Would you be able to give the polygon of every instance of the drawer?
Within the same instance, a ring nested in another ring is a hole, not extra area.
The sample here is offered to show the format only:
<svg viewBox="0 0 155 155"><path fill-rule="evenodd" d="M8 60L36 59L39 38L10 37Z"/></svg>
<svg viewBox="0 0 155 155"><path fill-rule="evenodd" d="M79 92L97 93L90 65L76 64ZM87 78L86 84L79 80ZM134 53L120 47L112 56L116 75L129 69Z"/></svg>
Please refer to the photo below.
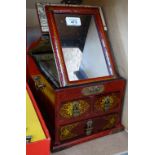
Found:
<svg viewBox="0 0 155 155"><path fill-rule="evenodd" d="M84 117L89 115L91 111L91 99L89 98L83 98L81 99L74 100L70 101L67 101L61 104L59 111L59 118L62 119L68 120L76 118Z"/></svg>
<svg viewBox="0 0 155 155"><path fill-rule="evenodd" d="M94 102L93 107L93 111L96 113L105 113L110 112L112 111L120 108L121 101L121 97L119 92L115 92L113 93L105 94L96 96Z"/></svg>
<svg viewBox="0 0 155 155"><path fill-rule="evenodd" d="M118 124L120 120L119 118L119 114L115 113L113 114L112 114L105 116L95 118L73 123L62 126L60 126L59 131L59 138L60 142L64 142L72 140L83 137L91 135L95 133L96 133L113 128Z"/></svg>

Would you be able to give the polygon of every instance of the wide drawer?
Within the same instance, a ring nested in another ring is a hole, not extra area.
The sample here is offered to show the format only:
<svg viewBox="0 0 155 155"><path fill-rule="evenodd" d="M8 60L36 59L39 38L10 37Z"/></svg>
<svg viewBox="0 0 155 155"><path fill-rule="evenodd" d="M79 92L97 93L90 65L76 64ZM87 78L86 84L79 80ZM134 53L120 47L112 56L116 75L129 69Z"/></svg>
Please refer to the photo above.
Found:
<svg viewBox="0 0 155 155"><path fill-rule="evenodd" d="M70 124L64 125L59 127L59 138L60 142L64 142L69 141L74 139L83 137L91 135L98 132L113 128L120 122L119 114L115 113L111 114L106 116L98 117L86 120L79 122L75 122Z"/></svg>

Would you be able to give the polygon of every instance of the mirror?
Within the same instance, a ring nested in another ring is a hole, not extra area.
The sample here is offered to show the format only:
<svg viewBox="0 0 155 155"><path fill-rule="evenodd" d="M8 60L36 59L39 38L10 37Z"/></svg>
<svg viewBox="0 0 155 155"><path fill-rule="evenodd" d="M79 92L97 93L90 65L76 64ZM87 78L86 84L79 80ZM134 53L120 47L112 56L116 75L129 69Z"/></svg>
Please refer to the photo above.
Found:
<svg viewBox="0 0 155 155"><path fill-rule="evenodd" d="M61 45L65 64L69 80L69 81L73 81L87 79L101 77L107 76L111 75L107 61L105 57L105 50L101 43L99 33L96 25L95 18L93 15L82 14L68 14L54 13L54 17L59 35Z"/></svg>

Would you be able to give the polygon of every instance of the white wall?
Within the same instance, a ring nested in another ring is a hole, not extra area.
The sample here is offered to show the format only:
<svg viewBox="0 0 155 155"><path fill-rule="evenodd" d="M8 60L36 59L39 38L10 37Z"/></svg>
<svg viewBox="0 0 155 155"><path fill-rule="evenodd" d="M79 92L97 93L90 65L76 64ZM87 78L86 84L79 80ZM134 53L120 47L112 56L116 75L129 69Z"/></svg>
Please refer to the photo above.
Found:
<svg viewBox="0 0 155 155"><path fill-rule="evenodd" d="M108 31L109 37L113 52L119 72L121 76L127 79L128 79L128 0L98 0L94 1L90 0L84 0L84 4L95 5L99 5L103 7L105 18L106 16L106 22L108 27ZM128 92L126 89L126 92L123 110L123 116L122 121L127 130L128 128Z"/></svg>
<svg viewBox="0 0 155 155"><path fill-rule="evenodd" d="M36 10L34 9L26 9L26 26L29 27L38 27L39 25L37 14Z"/></svg>
<svg viewBox="0 0 155 155"><path fill-rule="evenodd" d="M104 2L104 9L106 17L109 30L109 35L115 58L118 68L120 75L127 79L128 79L128 0L103 0ZM123 114L122 121L128 131L128 91L126 90L124 105L123 110Z"/></svg>

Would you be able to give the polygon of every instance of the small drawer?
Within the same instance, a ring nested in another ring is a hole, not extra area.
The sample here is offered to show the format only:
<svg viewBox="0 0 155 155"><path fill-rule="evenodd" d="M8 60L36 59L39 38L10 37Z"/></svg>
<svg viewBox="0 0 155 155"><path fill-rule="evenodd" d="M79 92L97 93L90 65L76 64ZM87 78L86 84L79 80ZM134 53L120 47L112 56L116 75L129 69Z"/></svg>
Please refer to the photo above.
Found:
<svg viewBox="0 0 155 155"><path fill-rule="evenodd" d="M91 110L91 100L88 98L83 98L81 99L74 100L70 101L67 101L61 104L63 105L60 106L59 115L60 119L67 119L65 120L77 118L83 116L81 117L88 115L89 115L89 114Z"/></svg>
<svg viewBox="0 0 155 155"><path fill-rule="evenodd" d="M104 113L109 112L113 110L118 109L120 106L120 94L119 92L115 92L115 93L106 94L102 95L99 95L95 97L94 105L94 109L93 107L95 113Z"/></svg>

